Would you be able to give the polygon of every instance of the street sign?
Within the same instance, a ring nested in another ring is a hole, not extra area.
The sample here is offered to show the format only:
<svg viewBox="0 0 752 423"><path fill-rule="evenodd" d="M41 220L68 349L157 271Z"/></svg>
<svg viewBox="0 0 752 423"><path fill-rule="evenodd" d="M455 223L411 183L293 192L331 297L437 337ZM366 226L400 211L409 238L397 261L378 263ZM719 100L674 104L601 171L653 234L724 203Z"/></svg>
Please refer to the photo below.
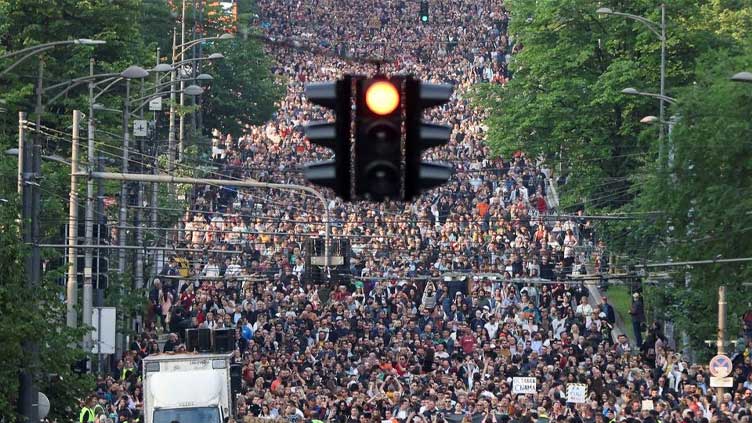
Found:
<svg viewBox="0 0 752 423"><path fill-rule="evenodd" d="M568 403L585 403L587 395L588 387L586 384L580 384L575 383L571 384L567 384L566 388L567 400Z"/></svg>
<svg viewBox="0 0 752 423"><path fill-rule="evenodd" d="M513 377L513 383L512 394L533 394L537 393L536 381L536 377Z"/></svg>
<svg viewBox="0 0 752 423"><path fill-rule="evenodd" d="M116 307L94 307L92 310L92 317L91 321L93 326L92 335L93 345L91 349L91 353L96 354L115 354L116 318ZM101 331L98 330L101 326Z"/></svg>
<svg viewBox="0 0 752 423"><path fill-rule="evenodd" d="M134 127L133 132L134 136L137 136L144 137L148 136L148 124L147 120L134 120Z"/></svg>
<svg viewBox="0 0 752 423"><path fill-rule="evenodd" d="M47 396L43 392L38 392L38 417L43 420L49 414L50 408L50 402Z"/></svg>
<svg viewBox="0 0 752 423"><path fill-rule="evenodd" d="M149 110L152 111L161 111L162 109L162 97L158 97L153 99L149 102Z"/></svg>
<svg viewBox="0 0 752 423"><path fill-rule="evenodd" d="M733 367L732 361L728 356L724 355L717 355L711 359L709 366L709 370L711 375L719 378L723 378L731 374Z"/></svg>
<svg viewBox="0 0 752 423"><path fill-rule="evenodd" d="M733 378L731 377L712 377L711 375L710 380L710 386L714 388L729 388L733 387Z"/></svg>

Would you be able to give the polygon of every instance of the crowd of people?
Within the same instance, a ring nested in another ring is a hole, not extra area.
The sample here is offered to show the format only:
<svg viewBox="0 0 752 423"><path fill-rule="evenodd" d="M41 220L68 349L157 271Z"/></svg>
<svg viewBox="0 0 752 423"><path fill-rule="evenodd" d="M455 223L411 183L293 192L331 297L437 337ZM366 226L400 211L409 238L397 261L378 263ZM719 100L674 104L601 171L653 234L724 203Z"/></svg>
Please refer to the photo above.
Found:
<svg viewBox="0 0 752 423"><path fill-rule="evenodd" d="M449 184L426 193L410 204L345 204L328 194L333 238L349 238L352 252L345 278L321 272L313 279L307 271L305 241L324 233L324 209L315 197L280 191L243 190L206 186L193 190L191 204L178 229L177 245L196 252L171 258L151 287L144 334L134 341L111 375L102 378L81 419L136 420L143 402L140 361L149 354L183 350L185 328L236 328L236 361L243 364L243 385L234 420L277 419L290 422L479 423L567 421L572 423L748 421L752 402L751 344L739 346L733 388L722 398L714 397L707 370L673 351L655 322L638 345L614 333L616 314L606 298L594 304L586 287L569 277L587 273L588 260L582 251L597 245L591 222L582 216L552 216L551 171L544 162L520 152L512 157L496 157L487 146L483 111L472 106L468 94L474 83L505 83L510 76L507 64L520 45L507 31L510 14L501 1L431 0L428 23L419 22L419 0L362 0L356 4L341 0L258 0L258 26L269 38L294 41L300 48L271 48L277 64L274 71L288 80L287 92L272 121L239 134L221 134L213 145L212 158L223 177L303 184L300 166L330 153L305 141L302 128L308 121L326 117L326 111L308 104L303 94L304 83L335 79L345 73L370 74L375 70L355 58L384 57L386 73L411 73L426 81L453 83L456 91L450 103L427 113L427 119L452 125L450 144L427 152L425 158L452 163L456 173ZM586 397L574 400L567 389L574 384L586 384ZM534 378L533 392L519 393L517 383L523 377ZM156 342L162 333L170 333L164 346Z"/></svg>

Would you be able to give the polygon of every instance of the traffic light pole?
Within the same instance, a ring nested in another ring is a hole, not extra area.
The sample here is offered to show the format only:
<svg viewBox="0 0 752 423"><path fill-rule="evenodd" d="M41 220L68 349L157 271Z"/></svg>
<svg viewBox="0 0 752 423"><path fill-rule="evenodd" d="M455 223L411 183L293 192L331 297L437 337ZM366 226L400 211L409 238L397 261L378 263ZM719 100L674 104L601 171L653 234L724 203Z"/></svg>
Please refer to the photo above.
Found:
<svg viewBox="0 0 752 423"><path fill-rule="evenodd" d="M189 184L223 186L230 186L244 188L262 188L304 192L316 196L323 206L325 215L325 266L328 267L330 262L330 240L331 230L330 215L326 199L320 192L313 188L301 185L293 184L268 183L249 180L232 180L180 177L169 175L135 174L128 173L94 172L85 173L78 173L78 176L86 176L92 178L108 180L115 180L123 182L144 182L178 184ZM121 245L121 255L125 250L125 246Z"/></svg>

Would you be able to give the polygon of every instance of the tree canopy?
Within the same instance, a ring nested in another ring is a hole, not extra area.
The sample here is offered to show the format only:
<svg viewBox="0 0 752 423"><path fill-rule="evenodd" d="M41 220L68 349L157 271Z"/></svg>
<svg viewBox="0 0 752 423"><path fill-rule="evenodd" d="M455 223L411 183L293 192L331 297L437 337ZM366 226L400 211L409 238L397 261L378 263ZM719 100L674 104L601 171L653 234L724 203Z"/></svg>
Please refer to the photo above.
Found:
<svg viewBox="0 0 752 423"><path fill-rule="evenodd" d="M750 168L744 163L748 138L742 127L752 108L742 88L727 81L732 73L751 68L746 59L750 45L747 35L752 27L752 5L746 2L708 0L667 2L667 50L666 93L679 101L677 108L668 110L665 117L676 115L681 117L662 145L658 142L658 126L641 125L641 118L658 114L658 102L655 98L622 95L623 88L633 87L642 92L659 93L660 39L640 22L618 16L601 16L595 13L599 6L660 22L660 1L626 1L566 0L558 1L512 0L506 3L514 18L509 31L520 51L513 55L508 67L514 75L506 85L488 84L476 87L476 103L488 111L489 143L496 154L507 155L518 150L546 158L565 182L559 189L564 212L583 207L589 214L615 212L632 213L644 219L602 224L600 230L614 252L628 256L632 264L652 261L689 259L703 256L746 257L744 243L735 237L749 220L745 202L732 200L744 194ZM678 303L700 311L715 308L715 295L711 292L720 282L739 284L741 279L729 277L733 273L743 274L738 267L691 268L693 284L708 286L710 291L673 291L684 298ZM711 336L713 323L684 320L678 323L692 334L694 342ZM675 286L683 285L684 269L674 269ZM688 211L696 214L687 237ZM692 179L685 176L687 165L695 170ZM733 111L722 119L714 118L723 110ZM697 249L696 238L706 239L702 249ZM664 166L670 156L673 172Z"/></svg>
<svg viewBox="0 0 752 423"><path fill-rule="evenodd" d="M39 59L45 63L44 87L88 75L90 58L96 59L95 73L118 73L133 64L149 69L154 66L158 47L163 62L171 63L172 29L180 27L179 16L168 2L156 0L0 0L0 55L49 42L87 38L107 41L104 45L91 46L77 45L59 46L32 57L0 77L0 144L2 151L17 146L19 110L27 112L29 121L34 122L35 86ZM58 251L42 251L45 270L44 282L34 290L26 287L23 262L30 249L19 243L18 200L16 193L16 158L2 154L0 158L0 224L3 249L0 259L0 270L4 276L0 289L0 339L4 340L0 348L4 362L0 374L0 414L7 423L17 420L18 371L29 363L29 356L22 346L21 340L34 338L40 341L37 385L53 404L51 415L61 420L74 420L77 416L77 400L94 387L92 378L73 375L70 365L84 355L78 344L86 328L71 330L65 328L64 294L61 284L62 270L55 266L63 261ZM270 62L257 41L238 38L235 42L201 46L205 50L222 52L227 59L209 71L215 79L205 95L206 132L215 127L236 132L244 123L258 123L269 117L281 92L272 75ZM52 103L48 102L59 90L45 92L43 99L46 109L40 121L48 128L40 137L44 154L70 155L71 110L76 109L87 111L88 106L86 84L81 84ZM62 243L62 229L67 217L69 169L59 164L44 163L40 187L42 199L42 232L45 242ZM96 148L107 156L120 156L122 126L117 114L97 112ZM132 295L128 274L111 276L105 305L116 305L122 315L145 302L144 295ZM231 22L213 23L200 17L208 9L186 12L189 37L195 20L202 24L195 37L212 37L234 29ZM123 105L123 83L117 83L96 102L118 109ZM246 32L253 3L243 0L243 21L234 25ZM166 145L167 125L161 124L155 143ZM118 184L106 183L105 196L117 196ZM1 72L22 56L0 59ZM133 81L130 92L135 95L141 88L141 82ZM144 89L153 91L154 78L144 80ZM159 121L166 122L166 111ZM119 166L115 161L106 167Z"/></svg>

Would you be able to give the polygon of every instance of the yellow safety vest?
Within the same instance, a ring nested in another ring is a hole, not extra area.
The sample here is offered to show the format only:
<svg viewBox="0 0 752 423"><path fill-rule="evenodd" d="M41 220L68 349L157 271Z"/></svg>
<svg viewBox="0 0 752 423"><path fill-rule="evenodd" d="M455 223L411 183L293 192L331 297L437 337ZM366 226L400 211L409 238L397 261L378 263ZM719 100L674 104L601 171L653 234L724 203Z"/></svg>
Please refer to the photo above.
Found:
<svg viewBox="0 0 752 423"><path fill-rule="evenodd" d="M90 409L95 415L99 412L97 411L101 411L101 413L105 413L105 410L103 406L99 404L97 404L93 409Z"/></svg>
<svg viewBox="0 0 752 423"><path fill-rule="evenodd" d="M121 380L125 380L127 377L126 372L131 372L132 374L135 370L135 368L125 368L125 366L122 370L121 375Z"/></svg>
<svg viewBox="0 0 752 423"><path fill-rule="evenodd" d="M93 409L90 409L85 406L83 406L79 416L79 423L83 423L94 422L95 418ZM88 411L89 415L88 413L88 419L84 420L85 416Z"/></svg>

